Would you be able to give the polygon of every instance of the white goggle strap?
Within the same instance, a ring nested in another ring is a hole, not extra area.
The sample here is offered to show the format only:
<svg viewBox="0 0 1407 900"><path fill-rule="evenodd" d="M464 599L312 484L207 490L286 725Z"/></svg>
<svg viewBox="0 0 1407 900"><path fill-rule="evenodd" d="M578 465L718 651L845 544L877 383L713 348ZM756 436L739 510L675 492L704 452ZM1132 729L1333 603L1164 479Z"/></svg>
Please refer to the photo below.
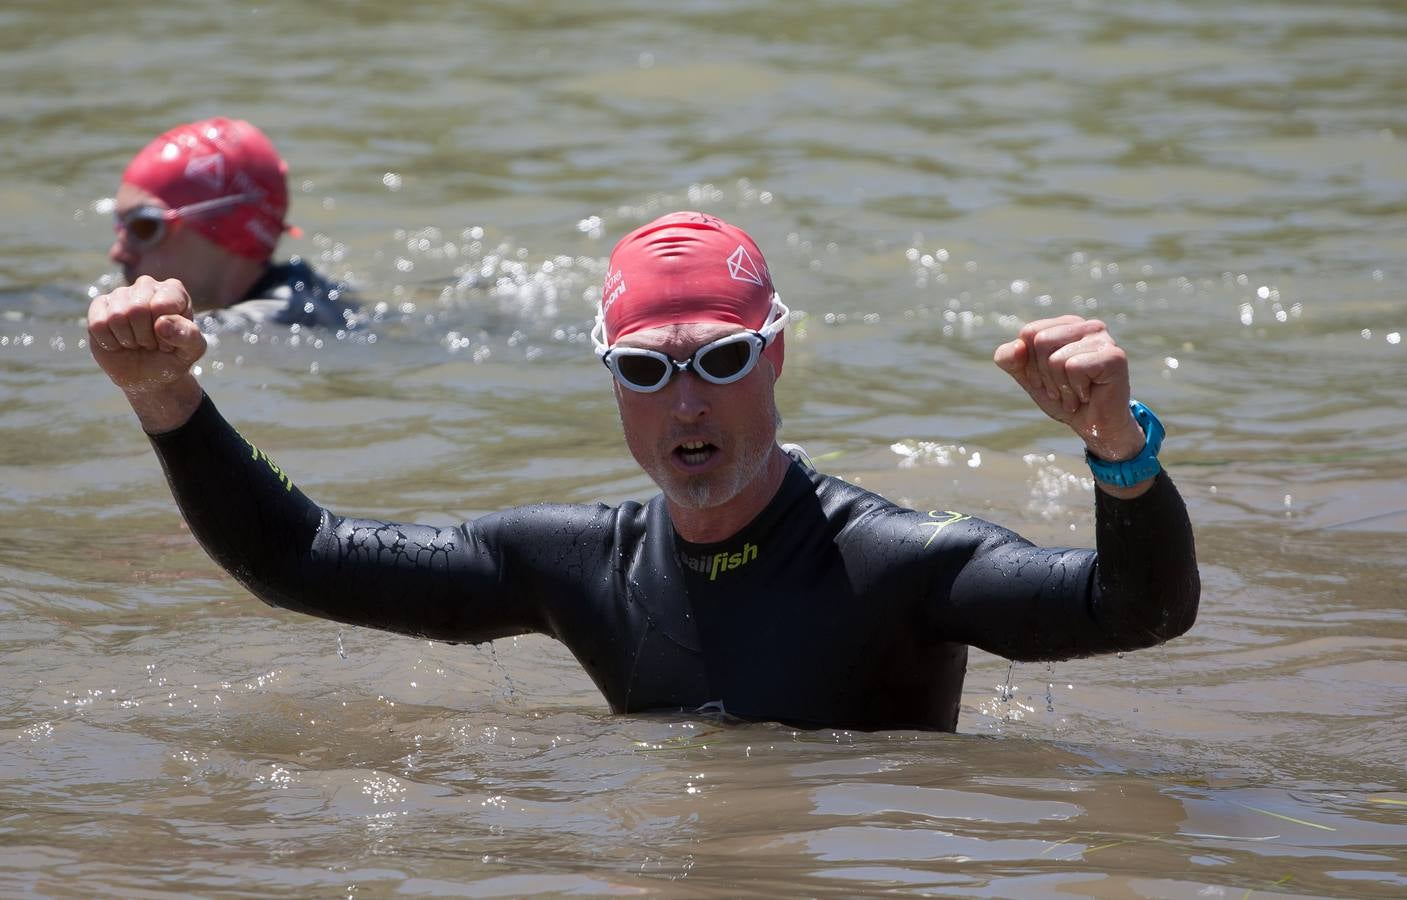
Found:
<svg viewBox="0 0 1407 900"><path fill-rule="evenodd" d="M598 306L594 324L590 336L596 355L603 360L611 348L605 342L605 328L604 315Z"/></svg>
<svg viewBox="0 0 1407 900"><path fill-rule="evenodd" d="M758 331L765 341L764 346L770 345L778 334L783 330L789 320L790 313L789 309L782 301L779 293L774 291L771 300L771 305L767 319Z"/></svg>

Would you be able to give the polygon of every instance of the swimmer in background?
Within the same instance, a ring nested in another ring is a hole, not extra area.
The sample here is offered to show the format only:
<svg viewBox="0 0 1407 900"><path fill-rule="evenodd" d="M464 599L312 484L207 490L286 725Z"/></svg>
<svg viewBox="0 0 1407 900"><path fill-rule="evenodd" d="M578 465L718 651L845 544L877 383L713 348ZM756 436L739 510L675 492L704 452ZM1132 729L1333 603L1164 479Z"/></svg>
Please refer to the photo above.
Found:
<svg viewBox="0 0 1407 900"><path fill-rule="evenodd" d="M357 322L356 305L345 286L325 279L297 256L278 264L271 259L283 232L299 233L285 221L288 206L287 167L265 134L244 120L213 118L176 126L149 143L128 164L115 199L115 239L108 256L120 266L128 285L144 275L159 280L175 278L187 287L195 312L206 330L245 329L264 323L345 328Z"/></svg>
<svg viewBox="0 0 1407 900"><path fill-rule="evenodd" d="M190 370L206 349L180 282L145 279L94 300L89 311L90 347L97 362L126 396L152 443L191 531L215 560L266 603L314 615L451 643L480 642L534 631L568 646L616 712L701 710L809 727L956 729L969 645L1015 660L1054 660L1149 647L1184 633L1195 620L1200 590L1191 525L1179 493L1157 460L1163 427L1145 406L1131 401L1127 359L1101 322L1069 316L1029 323L993 357L1043 411L1079 437L1095 478L1096 550L1037 547L1006 528L957 511L912 511L814 468L804 454L778 445L774 385L783 368L787 315L760 250L743 230L701 212L665 215L622 238L612 253L592 339L610 374L627 447L662 492L646 503L525 505L448 528L342 517L311 502L270 458L225 422Z"/></svg>

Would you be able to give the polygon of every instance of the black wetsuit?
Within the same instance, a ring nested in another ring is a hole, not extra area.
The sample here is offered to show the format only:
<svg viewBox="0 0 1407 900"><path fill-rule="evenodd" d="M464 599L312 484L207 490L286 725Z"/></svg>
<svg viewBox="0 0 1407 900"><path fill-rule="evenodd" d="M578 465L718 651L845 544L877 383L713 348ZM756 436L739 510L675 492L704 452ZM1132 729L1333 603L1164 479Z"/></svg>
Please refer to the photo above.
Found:
<svg viewBox="0 0 1407 900"><path fill-rule="evenodd" d="M326 279L299 257L291 257L288 262L271 264L241 300L231 306L202 313L200 323L204 331L244 330L266 323L334 328L351 328L360 323L361 315L349 289L343 284Z"/></svg>
<svg viewBox="0 0 1407 900"><path fill-rule="evenodd" d="M491 514L454 528L341 518L309 501L269 459L225 422L208 398L185 427L152 438L176 497L196 537L216 560L267 603L315 615L450 642L479 642L529 632L549 634L567 645L617 712L718 708L736 716L809 726L955 729L969 644L1016 660L1051 660L1150 646L1188 630L1195 616L1199 592L1192 534L1181 498L1165 473L1142 498L1122 502L1097 491L1097 551L1037 548L1007 529L956 512L907 510L859 488L794 462L775 498L755 520L727 542L695 546L676 537L662 496L643 504L528 506Z"/></svg>

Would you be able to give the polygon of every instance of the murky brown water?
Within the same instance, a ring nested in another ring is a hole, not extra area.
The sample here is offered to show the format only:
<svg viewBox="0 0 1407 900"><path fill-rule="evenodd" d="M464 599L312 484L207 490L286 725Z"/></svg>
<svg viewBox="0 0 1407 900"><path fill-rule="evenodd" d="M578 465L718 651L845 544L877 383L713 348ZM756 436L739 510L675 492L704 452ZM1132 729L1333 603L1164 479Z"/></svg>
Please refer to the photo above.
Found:
<svg viewBox="0 0 1407 900"><path fill-rule="evenodd" d="M731 2L341 3L261 6L207 2L104 7L54 0L0 10L5 212L0 235L0 896L974 895L1013 896L1401 896L1407 883L1407 636L1401 556L1407 529L1407 317L1402 300L1407 268L1407 7L1395 2ZM1190 636L1150 652L1045 666L974 656L958 735L813 733L688 718L613 717L563 649L537 638L464 649L351 629L265 608L212 566L181 526L144 439L81 345L87 287L104 272L110 220L102 204L131 153L169 124L219 112L265 126L293 167L299 251L384 303L379 323L357 340L276 331L222 340L203 376L224 411L321 501L343 512L444 522L539 498L616 501L651 491L623 450L605 377L583 339L604 257L615 237L657 211L701 206L740 223L760 240L786 300L809 315L793 331L780 396L786 430L829 469L910 504L982 513L1046 543L1092 541L1090 489L1074 447L987 360L1020 320L1071 310L1106 316L1132 354L1136 390L1170 425L1166 457L1198 525L1204 612Z"/></svg>

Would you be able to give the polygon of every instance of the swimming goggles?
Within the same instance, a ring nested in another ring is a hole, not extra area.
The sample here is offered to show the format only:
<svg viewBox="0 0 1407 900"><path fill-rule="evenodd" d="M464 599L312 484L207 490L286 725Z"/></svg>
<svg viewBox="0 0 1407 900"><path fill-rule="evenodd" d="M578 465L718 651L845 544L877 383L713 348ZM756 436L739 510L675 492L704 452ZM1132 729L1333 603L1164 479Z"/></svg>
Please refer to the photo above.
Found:
<svg viewBox="0 0 1407 900"><path fill-rule="evenodd" d="M747 376L756 364L762 352L784 328L789 318L789 310L774 292L767 320L760 329L737 332L701 346L686 360L677 360L660 351L634 347L608 347L604 342L604 320L599 312L592 336L596 352L621 385L633 391L647 393L658 391L667 385L676 372L692 371L705 381L720 385L733 383Z"/></svg>
<svg viewBox="0 0 1407 900"><path fill-rule="evenodd" d="M148 249L161 243L168 231L168 223L173 224L183 219L201 215L257 199L254 194L247 193L216 198L173 208L164 208L149 204L135 207L117 216L114 226L115 231L125 231L135 245L142 249Z"/></svg>

